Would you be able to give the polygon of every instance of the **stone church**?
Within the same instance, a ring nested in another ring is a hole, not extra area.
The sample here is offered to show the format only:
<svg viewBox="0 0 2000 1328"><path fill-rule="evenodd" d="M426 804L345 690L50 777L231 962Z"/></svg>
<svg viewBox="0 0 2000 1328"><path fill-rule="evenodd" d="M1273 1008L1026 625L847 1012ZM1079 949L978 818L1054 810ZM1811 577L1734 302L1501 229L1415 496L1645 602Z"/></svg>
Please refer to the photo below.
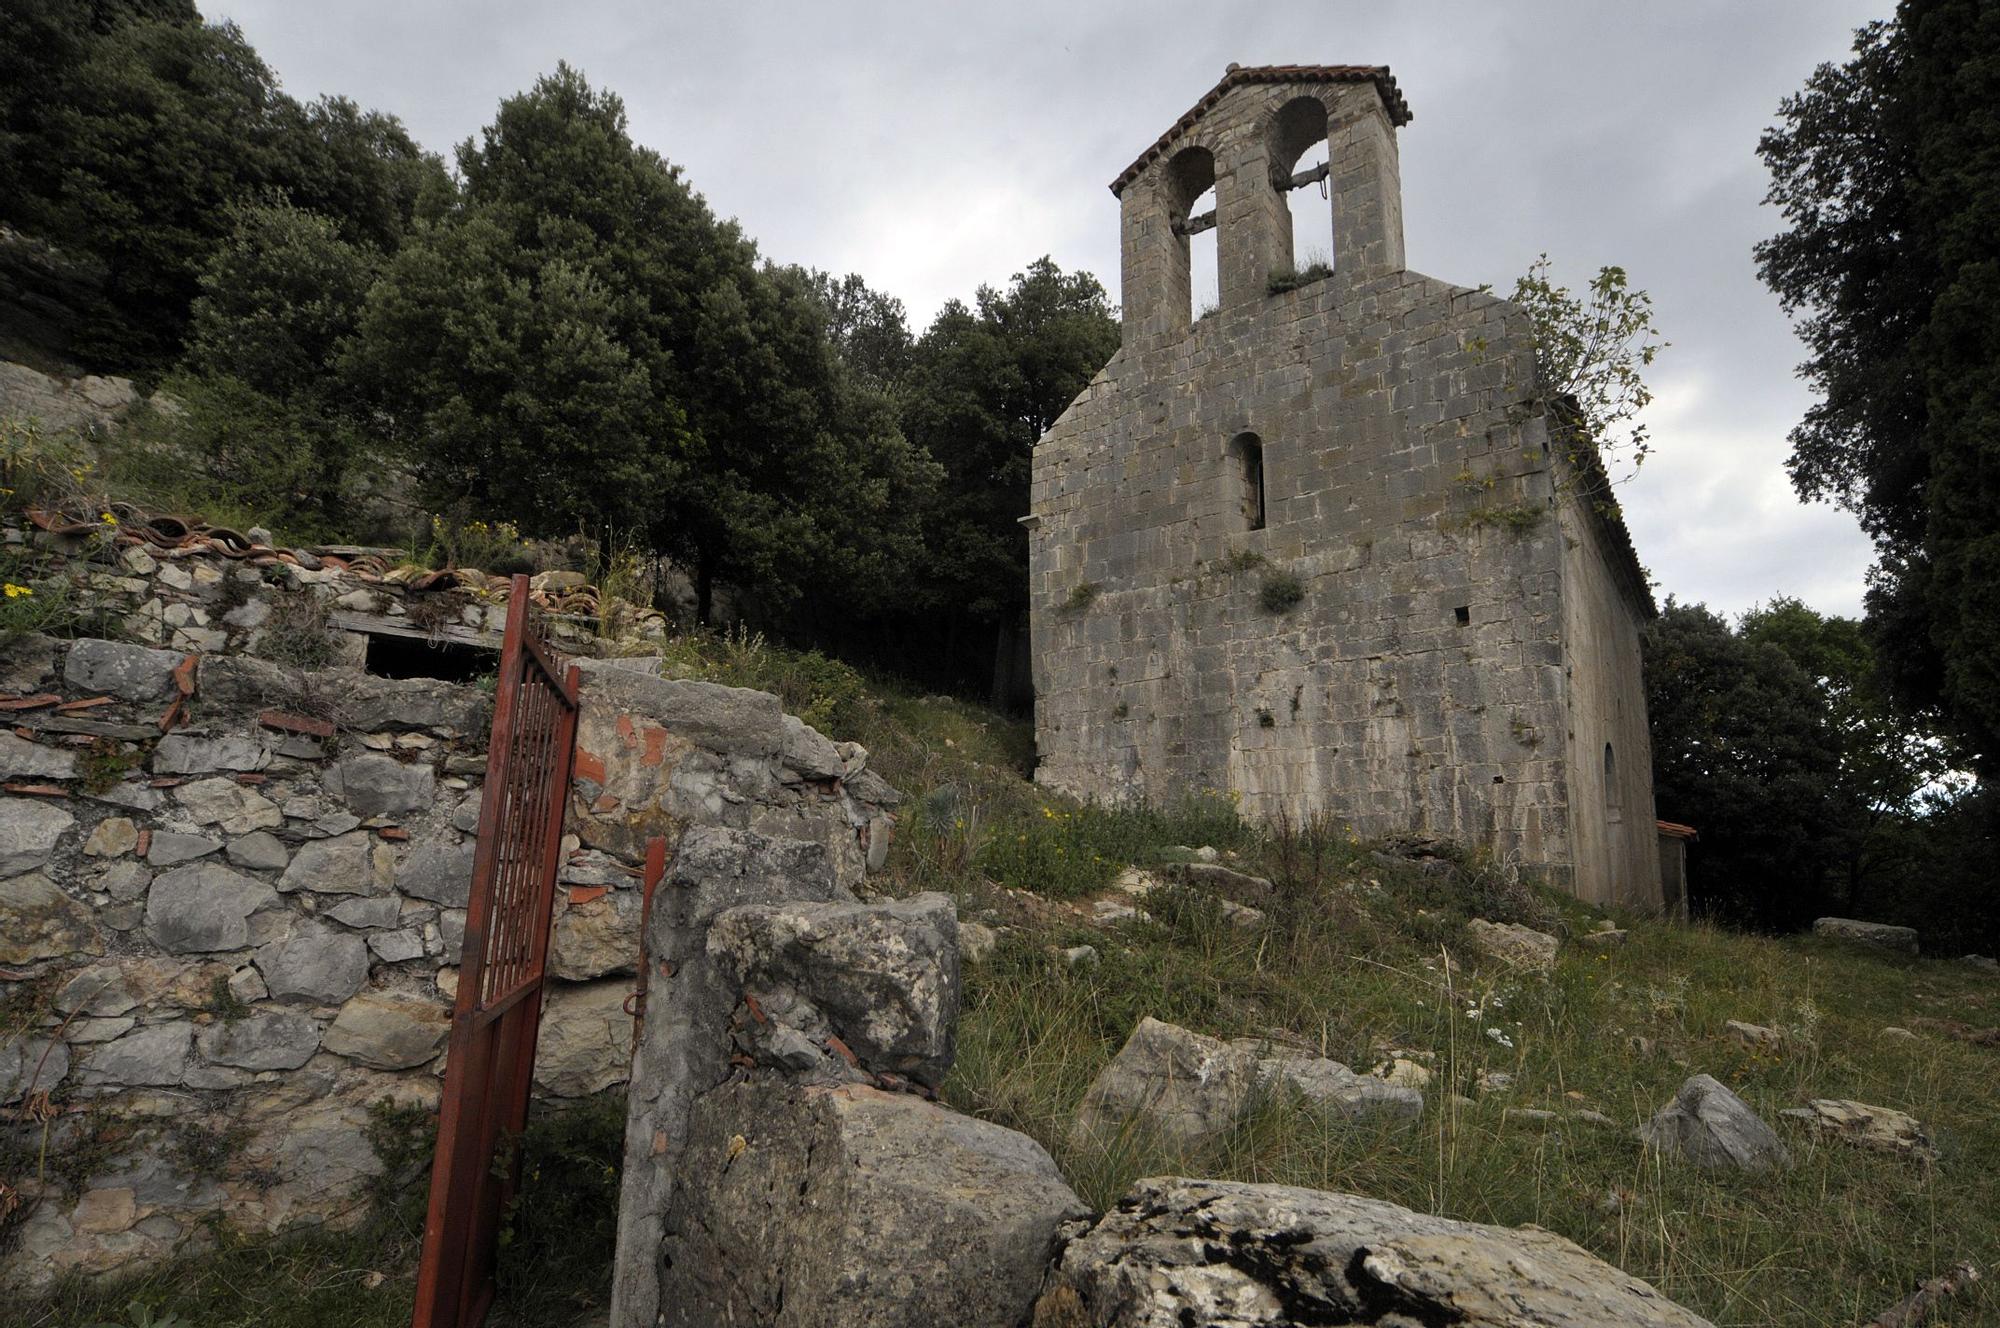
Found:
<svg viewBox="0 0 2000 1328"><path fill-rule="evenodd" d="M1039 781L1085 798L1169 802L1195 791L1231 792L1251 817L1329 815L1365 836L1413 832L1486 848L1594 902L1658 908L1660 883L1639 631L1657 609L1593 448L1570 424L1574 412L1539 381L1527 316L1503 298L1413 272L1405 266L1397 136L1412 114L1386 66L1236 67L1111 183L1122 213L1122 347L1035 448L1029 533ZM1191 305L1190 238L1213 228L1220 301L1198 320ZM1295 264L1293 206L1311 207L1330 220L1330 265ZM1318 142L1328 145L1324 167L1294 172ZM1214 211L1189 215L1212 187Z"/></svg>

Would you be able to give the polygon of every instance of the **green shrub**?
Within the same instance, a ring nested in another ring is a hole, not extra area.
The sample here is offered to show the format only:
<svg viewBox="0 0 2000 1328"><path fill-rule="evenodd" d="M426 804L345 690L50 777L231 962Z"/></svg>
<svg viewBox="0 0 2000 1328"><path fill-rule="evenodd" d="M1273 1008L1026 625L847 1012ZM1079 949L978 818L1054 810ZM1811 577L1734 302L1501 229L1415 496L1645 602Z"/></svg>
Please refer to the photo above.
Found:
<svg viewBox="0 0 2000 1328"><path fill-rule="evenodd" d="M1101 588L1096 582L1083 581L1074 586L1058 607L1060 612L1067 614L1079 613L1090 605L1100 592Z"/></svg>
<svg viewBox="0 0 2000 1328"><path fill-rule="evenodd" d="M1309 262L1302 266L1294 265L1272 270L1267 282L1267 294L1274 295L1285 293L1330 277L1334 271L1329 261L1320 260Z"/></svg>
<svg viewBox="0 0 2000 1328"><path fill-rule="evenodd" d="M1264 611L1273 614L1284 614L1297 605L1305 598L1305 587L1298 577L1288 572L1274 571L1263 579L1259 594L1259 604Z"/></svg>
<svg viewBox="0 0 2000 1328"><path fill-rule="evenodd" d="M696 679L777 694L786 710L832 739L845 740L854 737L865 724L869 705L867 684L856 670L815 650L798 651L769 643L762 634L740 628L730 633L692 632L669 639L662 648L666 676Z"/></svg>

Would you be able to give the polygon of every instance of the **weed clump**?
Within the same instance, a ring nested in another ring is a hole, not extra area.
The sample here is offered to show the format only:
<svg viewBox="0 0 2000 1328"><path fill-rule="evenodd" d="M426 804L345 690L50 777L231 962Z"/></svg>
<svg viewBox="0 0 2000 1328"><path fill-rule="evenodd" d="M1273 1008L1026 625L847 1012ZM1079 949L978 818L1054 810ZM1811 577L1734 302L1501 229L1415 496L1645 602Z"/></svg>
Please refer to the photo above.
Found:
<svg viewBox="0 0 2000 1328"><path fill-rule="evenodd" d="M1271 573L1264 578L1259 591L1259 605L1265 612L1275 615L1282 615L1298 605L1305 597L1305 587L1298 577L1288 572L1278 571Z"/></svg>

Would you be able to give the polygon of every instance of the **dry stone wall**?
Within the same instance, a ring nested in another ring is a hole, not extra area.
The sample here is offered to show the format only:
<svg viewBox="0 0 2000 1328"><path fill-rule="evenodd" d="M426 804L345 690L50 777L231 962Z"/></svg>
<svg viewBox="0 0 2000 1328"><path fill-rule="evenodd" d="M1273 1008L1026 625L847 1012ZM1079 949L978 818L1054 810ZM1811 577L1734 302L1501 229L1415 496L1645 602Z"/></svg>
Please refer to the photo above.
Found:
<svg viewBox="0 0 2000 1328"><path fill-rule="evenodd" d="M65 1272L125 1272L208 1241L213 1218L250 1232L358 1218L380 1163L366 1135L377 1104L435 1108L479 821L490 701L478 688L424 679L382 679L349 667L304 672L245 655L183 653L127 642L23 638L0 650L0 898L0 1181L15 1200L0 1284L32 1289ZM650 834L677 849L692 827L778 828L819 855L828 880L851 890L887 837L895 792L865 768L864 750L826 741L761 693L652 676L658 661L586 662L577 762L554 921L552 975L535 1076L540 1093L568 1098L625 1083L634 1027L625 1007L638 965L641 863ZM188 575L188 595L215 595L219 580Z"/></svg>

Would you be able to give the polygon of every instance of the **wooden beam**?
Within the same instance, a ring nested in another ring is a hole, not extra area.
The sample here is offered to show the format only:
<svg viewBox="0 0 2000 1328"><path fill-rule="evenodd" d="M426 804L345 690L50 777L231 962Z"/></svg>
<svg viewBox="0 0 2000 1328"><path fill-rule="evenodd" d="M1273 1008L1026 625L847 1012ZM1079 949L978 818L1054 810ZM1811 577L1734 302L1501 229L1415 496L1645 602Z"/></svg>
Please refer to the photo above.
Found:
<svg viewBox="0 0 2000 1328"><path fill-rule="evenodd" d="M448 623L426 628L403 618L335 609L332 615L334 625L348 632L365 635L382 635L429 642L433 644L449 644L497 650L501 648L504 638L501 633L468 627L458 623Z"/></svg>

